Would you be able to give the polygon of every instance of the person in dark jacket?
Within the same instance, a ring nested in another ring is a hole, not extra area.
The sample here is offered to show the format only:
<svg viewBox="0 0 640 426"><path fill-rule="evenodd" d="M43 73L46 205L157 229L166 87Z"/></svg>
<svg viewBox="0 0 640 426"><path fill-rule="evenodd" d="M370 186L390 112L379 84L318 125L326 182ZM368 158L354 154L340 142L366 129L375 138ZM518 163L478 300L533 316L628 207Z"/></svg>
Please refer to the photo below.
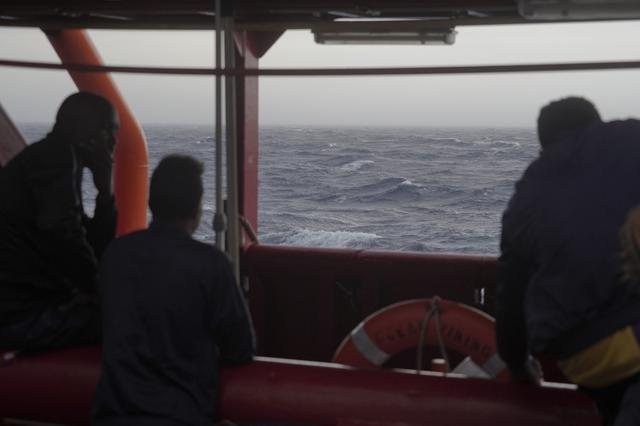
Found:
<svg viewBox="0 0 640 426"><path fill-rule="evenodd" d="M624 278L618 234L629 211L640 202L640 120L605 122L596 119L586 125L568 132L550 149L544 148L522 176L503 216L496 311L496 331L499 352L516 380L535 382L538 378L528 355L546 352L554 356L565 376L595 398L606 424L624 425L640 424L640 352L637 339L640 320L640 292L635 284Z"/></svg>
<svg viewBox="0 0 640 426"><path fill-rule="evenodd" d="M216 402L218 394L218 362L243 363L252 360L255 344L250 318L227 257L215 247L191 238L200 221L202 188L202 164L190 157L174 155L163 158L152 175L149 204L154 218L149 229L127 235L112 242L102 260L99 283L101 289L104 334L102 358L102 373L93 403L92 425L99 426L140 425L212 425L216 416Z"/></svg>
<svg viewBox="0 0 640 426"><path fill-rule="evenodd" d="M28 146L0 170L0 349L31 351L99 342L100 333L96 280L98 259L103 249L114 236L117 218L112 187L112 159L119 123L116 111L106 98L88 93L80 92L67 97L58 110L54 127L44 139ZM93 219L84 214L81 185L84 168L90 169L97 192Z"/></svg>

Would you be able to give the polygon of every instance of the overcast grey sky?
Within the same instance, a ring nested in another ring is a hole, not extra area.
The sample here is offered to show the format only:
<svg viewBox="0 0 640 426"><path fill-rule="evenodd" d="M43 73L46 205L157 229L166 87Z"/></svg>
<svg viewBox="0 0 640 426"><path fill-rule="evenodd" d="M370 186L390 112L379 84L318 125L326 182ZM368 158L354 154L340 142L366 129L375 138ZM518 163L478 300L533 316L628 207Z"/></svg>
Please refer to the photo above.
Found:
<svg viewBox="0 0 640 426"><path fill-rule="evenodd" d="M460 126L533 126L539 107L550 100L569 95L583 95L594 101L606 119L640 116L640 71L602 71L480 75L476 76L348 77L263 77L260 81L260 115L262 124L319 125ZM314 44L310 32L290 31L260 61L262 67L424 66L450 64L481 64L640 59L640 20L620 23L527 25L491 27L460 27L455 46L323 46ZM115 78L141 123L211 123L213 115L213 77L147 76L116 74ZM90 31L91 37L108 65L130 65L213 66L213 35L209 32ZM62 71L32 70L0 67L0 102L17 122L51 122L60 101L75 90L70 78ZM39 30L0 28L0 58L57 61L57 57Z"/></svg>

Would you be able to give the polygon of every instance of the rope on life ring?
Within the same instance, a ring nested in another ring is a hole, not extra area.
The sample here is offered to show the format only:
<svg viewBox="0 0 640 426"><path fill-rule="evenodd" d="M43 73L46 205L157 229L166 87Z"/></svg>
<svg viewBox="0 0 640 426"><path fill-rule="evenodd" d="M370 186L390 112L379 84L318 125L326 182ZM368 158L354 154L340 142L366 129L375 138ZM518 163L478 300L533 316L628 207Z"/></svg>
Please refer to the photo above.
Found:
<svg viewBox="0 0 640 426"><path fill-rule="evenodd" d="M417 299L397 303L384 308L367 317L342 341L333 358L334 362L361 368L381 368L391 357L411 348L418 348L423 338L426 345L443 346L447 349L469 357L492 378L505 379L509 377L508 369L498 354L495 335L495 320L486 313L464 304L436 298L430 299ZM429 316L437 311L437 321L426 321L425 311Z"/></svg>

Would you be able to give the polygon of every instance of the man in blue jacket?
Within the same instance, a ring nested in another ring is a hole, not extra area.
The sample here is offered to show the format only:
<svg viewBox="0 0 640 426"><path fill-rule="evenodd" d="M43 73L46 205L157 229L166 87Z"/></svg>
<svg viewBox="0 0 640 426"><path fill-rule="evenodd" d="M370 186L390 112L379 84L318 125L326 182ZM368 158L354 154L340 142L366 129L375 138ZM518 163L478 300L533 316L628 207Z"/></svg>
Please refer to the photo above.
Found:
<svg viewBox="0 0 640 426"><path fill-rule="evenodd" d="M544 352L554 355L566 376L595 398L606 424L640 425L640 350L638 344L640 317L640 292L637 282L623 278L619 232L629 211L640 202L640 121L630 120L604 123L595 118L589 123L582 123L566 131L531 164L516 185L516 189L503 216L496 313L497 342L500 354L517 380L536 382L535 370L529 360L529 355Z"/></svg>
<svg viewBox="0 0 640 426"><path fill-rule="evenodd" d="M172 155L163 159L154 172L151 181L149 204L153 215L153 221L149 229L129 234L114 241L108 248L102 260L99 283L102 297L104 335L102 358L102 374L95 396L93 410L93 424L97 426L129 426L212 425L216 416L216 402L218 395L218 366L220 362L241 363L250 361L254 353L254 338L250 319L227 257L213 246L194 240L192 236L200 221L202 192L202 165L190 157Z"/></svg>

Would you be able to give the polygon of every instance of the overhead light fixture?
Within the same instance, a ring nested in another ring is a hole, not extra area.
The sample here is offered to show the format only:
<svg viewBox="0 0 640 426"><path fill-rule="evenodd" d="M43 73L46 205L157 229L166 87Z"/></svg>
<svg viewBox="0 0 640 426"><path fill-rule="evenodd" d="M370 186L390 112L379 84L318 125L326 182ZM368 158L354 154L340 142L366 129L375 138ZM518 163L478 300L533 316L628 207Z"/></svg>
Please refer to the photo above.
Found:
<svg viewBox="0 0 640 426"><path fill-rule="evenodd" d="M390 45L404 44L417 45L450 45L454 44L457 32L452 28L447 28L443 29L434 29L414 31L363 31L353 30L313 31L315 42L321 44L329 44L333 45L348 44L371 45L389 44Z"/></svg>
<svg viewBox="0 0 640 426"><path fill-rule="evenodd" d="M545 20L572 20L640 18L640 0L518 0L519 13L526 19Z"/></svg>

